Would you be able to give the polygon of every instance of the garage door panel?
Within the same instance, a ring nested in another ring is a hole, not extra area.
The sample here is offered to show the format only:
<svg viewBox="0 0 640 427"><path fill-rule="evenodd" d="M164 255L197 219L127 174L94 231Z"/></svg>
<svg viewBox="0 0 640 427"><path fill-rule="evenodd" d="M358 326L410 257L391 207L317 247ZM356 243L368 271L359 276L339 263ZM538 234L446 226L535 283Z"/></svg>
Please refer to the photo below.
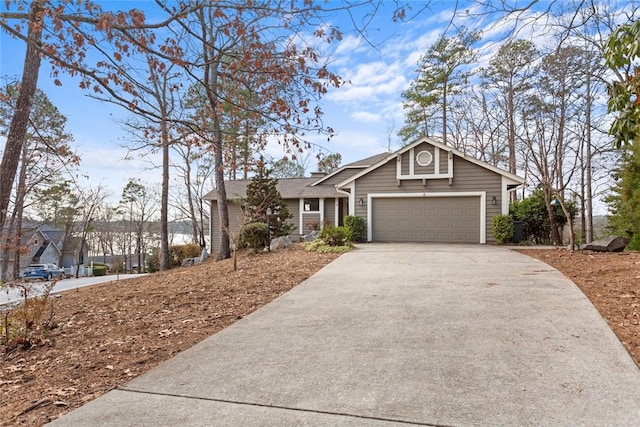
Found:
<svg viewBox="0 0 640 427"><path fill-rule="evenodd" d="M419 242L456 242L479 243L480 239L480 197L430 197L408 198L373 198L372 203L372 239L376 241Z"/></svg>

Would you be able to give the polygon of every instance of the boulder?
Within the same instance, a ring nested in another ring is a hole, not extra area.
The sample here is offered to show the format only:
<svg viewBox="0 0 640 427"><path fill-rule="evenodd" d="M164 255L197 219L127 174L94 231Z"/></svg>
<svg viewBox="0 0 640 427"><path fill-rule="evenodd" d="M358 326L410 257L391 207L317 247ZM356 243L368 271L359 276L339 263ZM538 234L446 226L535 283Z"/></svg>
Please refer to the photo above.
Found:
<svg viewBox="0 0 640 427"><path fill-rule="evenodd" d="M584 246L584 249L589 250L601 252L618 252L623 251L626 246L628 242L625 238L618 236L610 236L605 238L594 241Z"/></svg>
<svg viewBox="0 0 640 427"><path fill-rule="evenodd" d="M187 266L191 266L199 264L202 261L200 257L195 257L197 258L187 258L182 261L181 266L183 267Z"/></svg>
<svg viewBox="0 0 640 427"><path fill-rule="evenodd" d="M187 258L182 260L181 265L183 267L188 266L190 266L194 265L194 258Z"/></svg>
<svg viewBox="0 0 640 427"><path fill-rule="evenodd" d="M279 237L272 240L270 246L270 250L274 250L286 248L290 246L292 242L291 243L291 239L287 236L281 236L283 237Z"/></svg>
<svg viewBox="0 0 640 427"><path fill-rule="evenodd" d="M205 246L202 250L200 258L201 262L202 261L206 260L209 256L208 252Z"/></svg>

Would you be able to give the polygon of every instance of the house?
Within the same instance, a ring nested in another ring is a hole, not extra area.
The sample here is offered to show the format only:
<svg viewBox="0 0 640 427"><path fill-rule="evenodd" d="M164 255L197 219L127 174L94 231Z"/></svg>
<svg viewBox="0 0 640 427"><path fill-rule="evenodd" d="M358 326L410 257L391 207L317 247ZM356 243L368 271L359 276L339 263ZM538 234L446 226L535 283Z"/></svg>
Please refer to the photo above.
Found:
<svg viewBox="0 0 640 427"><path fill-rule="evenodd" d="M296 228L292 237L303 235L324 224L341 225L345 215L356 215L364 218L367 231L367 241L388 242L418 242L489 243L495 241L491 229L491 219L496 215L508 213L509 193L524 184L524 179L471 157L431 138L424 137L392 153L384 153L346 165L327 175L312 174L309 178L279 179L278 188L293 215L292 222ZM242 216L238 204L232 201L245 197L248 180L225 182L229 203L230 230L233 234L241 226ZM220 243L220 231L215 190L204 197L211 205L211 232L212 251L217 251Z"/></svg>
<svg viewBox="0 0 640 427"><path fill-rule="evenodd" d="M56 264L62 267L70 267L78 264L78 253L80 249L81 237L75 237L69 238L66 247L63 248L63 244L64 232L57 228L44 224L32 223L28 222L23 225L22 230L21 247L24 248L24 254L20 256L20 260L19 271L23 271L29 264L36 263L51 263ZM88 259L88 245L85 240L83 248L83 259ZM10 269L14 261L12 252L9 261ZM61 250L64 250L64 255L61 257Z"/></svg>

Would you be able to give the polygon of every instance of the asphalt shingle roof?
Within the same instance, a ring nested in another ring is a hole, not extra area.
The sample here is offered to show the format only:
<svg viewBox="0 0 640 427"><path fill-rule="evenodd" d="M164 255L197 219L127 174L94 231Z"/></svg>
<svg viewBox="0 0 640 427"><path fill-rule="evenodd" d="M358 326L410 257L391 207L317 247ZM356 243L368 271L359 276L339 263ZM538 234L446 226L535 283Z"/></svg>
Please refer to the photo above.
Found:
<svg viewBox="0 0 640 427"><path fill-rule="evenodd" d="M346 197L346 195L337 191L333 185L325 185L309 186L318 180L318 178L306 177L308 178L284 178L278 180L277 188L283 198L287 199L307 197ZM251 180L232 180L230 181L225 181L225 187L228 199L246 198L246 189ZM217 200L217 195L214 189L205 196L205 200Z"/></svg>
<svg viewBox="0 0 640 427"><path fill-rule="evenodd" d="M392 153L386 152L380 153L348 164L343 167L367 167L372 165L388 157Z"/></svg>
<svg viewBox="0 0 640 427"><path fill-rule="evenodd" d="M283 178L278 180L277 188L283 198L287 199L307 197L319 198L324 197L348 197L343 193L336 191L335 186L320 184L313 186L310 185L322 179L320 177L308 177L304 178ZM230 180L225 182L225 187L227 194L227 199L245 198L247 185L252 181L248 180ZM386 158L390 153L384 152L348 164L338 169L339 170L347 168L366 168ZM217 200L217 195L215 189L204 196L204 200Z"/></svg>

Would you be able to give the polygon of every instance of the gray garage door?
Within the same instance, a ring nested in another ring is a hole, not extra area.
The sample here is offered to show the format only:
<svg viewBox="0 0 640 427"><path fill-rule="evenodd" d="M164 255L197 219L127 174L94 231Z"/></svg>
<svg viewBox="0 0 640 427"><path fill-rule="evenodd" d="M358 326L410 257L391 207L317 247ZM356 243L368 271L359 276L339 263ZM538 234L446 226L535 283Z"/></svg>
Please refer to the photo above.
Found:
<svg viewBox="0 0 640 427"><path fill-rule="evenodd" d="M418 198L374 198L372 202L372 240L387 242L437 242L480 243L480 197L420 197Z"/></svg>

